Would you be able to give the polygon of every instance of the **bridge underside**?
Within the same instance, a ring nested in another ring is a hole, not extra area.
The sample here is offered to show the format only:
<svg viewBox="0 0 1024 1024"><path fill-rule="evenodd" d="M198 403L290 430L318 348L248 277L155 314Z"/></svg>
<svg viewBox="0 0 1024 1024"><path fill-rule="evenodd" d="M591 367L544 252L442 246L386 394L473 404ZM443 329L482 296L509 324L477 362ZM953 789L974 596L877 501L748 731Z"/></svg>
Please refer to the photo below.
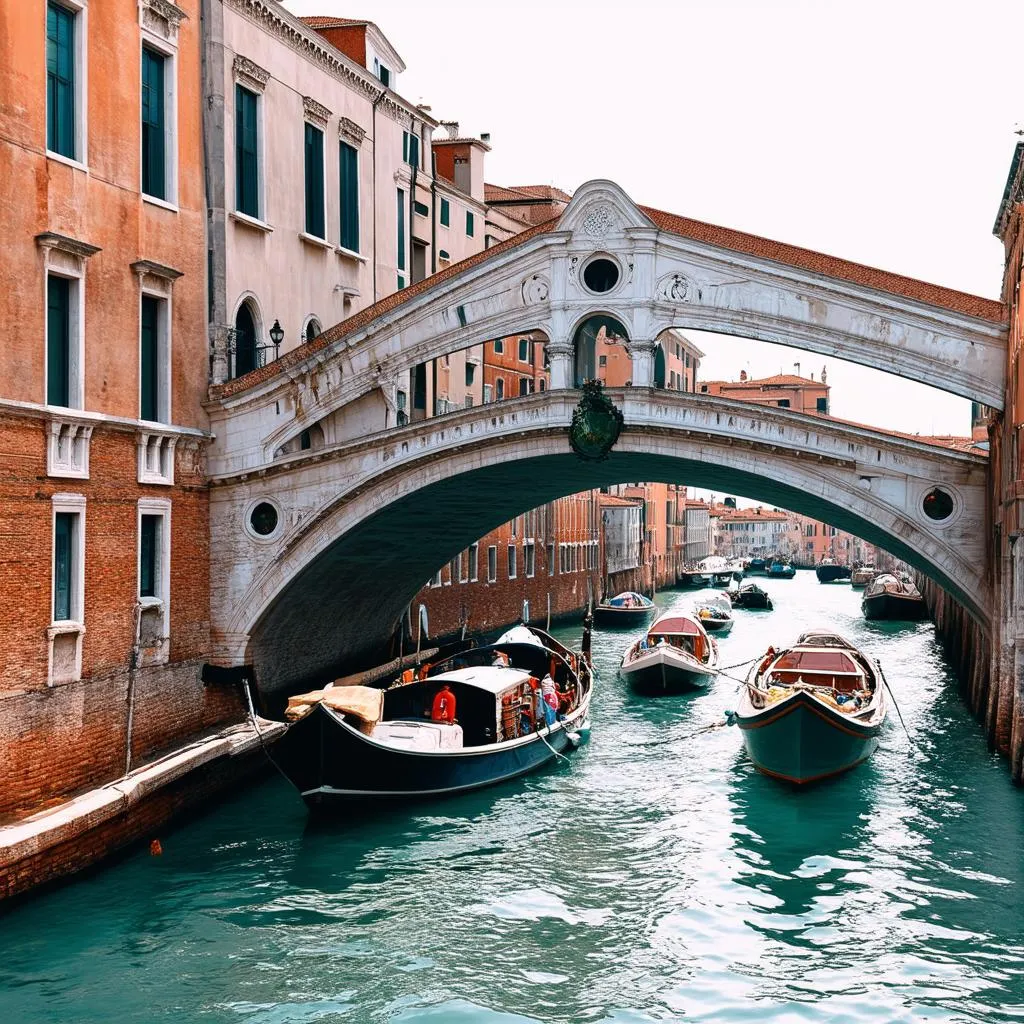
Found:
<svg viewBox="0 0 1024 1024"><path fill-rule="evenodd" d="M569 452L514 459L451 476L383 506L343 534L289 581L249 632L247 660L254 665L261 690L268 693L356 670L382 660L400 617L420 588L442 565L490 530L530 509L564 495L625 481L660 481L748 496L823 520L881 546L921 569L977 612L979 600L896 535L843 504L827 500L809 487L786 484L774 476L684 457L673 457L636 450L617 450L602 464L583 463ZM643 438L632 446L641 449L648 446Z"/></svg>

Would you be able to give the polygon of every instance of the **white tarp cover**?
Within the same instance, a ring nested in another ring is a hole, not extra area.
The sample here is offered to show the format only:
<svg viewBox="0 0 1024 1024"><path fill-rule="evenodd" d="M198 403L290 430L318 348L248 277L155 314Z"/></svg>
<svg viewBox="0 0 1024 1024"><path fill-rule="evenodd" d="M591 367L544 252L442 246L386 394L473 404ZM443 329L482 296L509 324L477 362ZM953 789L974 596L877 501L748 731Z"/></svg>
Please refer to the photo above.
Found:
<svg viewBox="0 0 1024 1024"><path fill-rule="evenodd" d="M307 692L289 698L286 716L290 721L301 717L314 705L322 703L339 712L351 715L363 721L373 723L379 721L383 705L383 691L371 687L355 686L338 686Z"/></svg>

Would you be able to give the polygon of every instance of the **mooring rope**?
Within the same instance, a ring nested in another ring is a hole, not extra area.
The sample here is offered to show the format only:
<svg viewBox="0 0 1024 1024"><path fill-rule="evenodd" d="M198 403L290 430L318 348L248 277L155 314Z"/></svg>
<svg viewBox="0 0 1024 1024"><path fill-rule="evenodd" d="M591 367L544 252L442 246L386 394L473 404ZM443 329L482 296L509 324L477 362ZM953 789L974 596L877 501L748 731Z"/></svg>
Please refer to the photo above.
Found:
<svg viewBox="0 0 1024 1024"><path fill-rule="evenodd" d="M928 759L928 755L920 746L915 739L906 725L894 695L883 673L882 680L884 685L892 701L902 726L909 740L914 748L923 756Z"/></svg>

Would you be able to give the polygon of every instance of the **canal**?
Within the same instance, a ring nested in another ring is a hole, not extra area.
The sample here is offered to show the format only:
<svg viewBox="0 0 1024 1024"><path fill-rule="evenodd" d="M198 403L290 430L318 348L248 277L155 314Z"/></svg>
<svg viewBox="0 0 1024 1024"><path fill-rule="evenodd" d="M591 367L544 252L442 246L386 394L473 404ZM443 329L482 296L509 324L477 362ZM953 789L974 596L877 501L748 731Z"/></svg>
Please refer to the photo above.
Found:
<svg viewBox="0 0 1024 1024"><path fill-rule="evenodd" d="M744 758L736 728L694 732L721 720L735 701L735 683L722 677L708 694L649 701L628 694L615 672L631 633L597 633L594 650L598 675L591 742L566 765L475 795L314 825L286 782L276 775L163 836L163 856L138 851L97 872L26 903L0 919L0 1005L4 1022L97 1024L158 1021L257 1024L350 1021L518 1022L523 1021L995 1022L1024 1017L1024 802L960 701L930 624L867 624L849 586L820 586L809 571L790 581L763 581L777 603L774 613L738 611L734 633L721 641L723 665L742 661L812 625L831 625L880 658L914 741L894 716L873 759L841 778L798 792L757 774ZM696 594L676 591L658 596L661 605L690 609ZM563 629L560 638L578 643L579 629Z"/></svg>

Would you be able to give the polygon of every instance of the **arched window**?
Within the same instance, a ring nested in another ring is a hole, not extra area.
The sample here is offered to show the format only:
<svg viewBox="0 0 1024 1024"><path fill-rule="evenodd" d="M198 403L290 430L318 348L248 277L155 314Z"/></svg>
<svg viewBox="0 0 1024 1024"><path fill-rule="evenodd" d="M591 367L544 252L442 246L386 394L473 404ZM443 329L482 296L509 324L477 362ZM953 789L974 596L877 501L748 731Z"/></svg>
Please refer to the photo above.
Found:
<svg viewBox="0 0 1024 1024"><path fill-rule="evenodd" d="M304 335L304 339L307 343L315 339L322 331L321 325L315 317L311 317L306 324Z"/></svg>
<svg viewBox="0 0 1024 1024"><path fill-rule="evenodd" d="M255 369L257 365L257 328L250 301L246 300L239 308L235 320L235 338L234 377L239 377Z"/></svg>
<svg viewBox="0 0 1024 1024"><path fill-rule="evenodd" d="M504 379L499 376L496 380L496 397L499 401L504 398Z"/></svg>
<svg viewBox="0 0 1024 1024"><path fill-rule="evenodd" d="M654 388L665 388L666 384L666 359L663 345L660 343L655 346L654 357Z"/></svg>
<svg viewBox="0 0 1024 1024"><path fill-rule="evenodd" d="M585 381L597 378L598 350L628 341L628 335L624 326L614 318L603 314L588 317L577 329L573 340L575 359L575 386L580 388Z"/></svg>

